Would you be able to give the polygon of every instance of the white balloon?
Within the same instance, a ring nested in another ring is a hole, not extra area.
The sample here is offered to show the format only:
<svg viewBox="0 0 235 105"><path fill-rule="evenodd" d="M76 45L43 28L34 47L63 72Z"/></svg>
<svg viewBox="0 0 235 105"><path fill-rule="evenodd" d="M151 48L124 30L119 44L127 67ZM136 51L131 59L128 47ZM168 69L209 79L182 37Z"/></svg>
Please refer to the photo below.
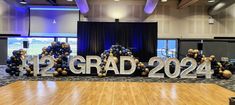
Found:
<svg viewBox="0 0 235 105"><path fill-rule="evenodd" d="M85 74L86 64L85 63L86 61L84 57L80 56L74 56L76 57L72 57L70 58L69 67L72 73L77 74L82 74L80 73L84 74L83 73ZM76 64L74 63L78 61L82 62L81 63L75 66L80 67L80 69L78 70L76 69L74 64ZM83 63L85 64L82 64Z"/></svg>
<svg viewBox="0 0 235 105"><path fill-rule="evenodd" d="M40 59L40 63L46 63L44 62L49 61L50 62L48 66L43 68L42 67L41 75L44 76L53 76L53 73L55 72L48 72L52 67L53 69L54 63L54 58L51 56L45 56Z"/></svg>
<svg viewBox="0 0 235 105"><path fill-rule="evenodd" d="M190 62L191 63L189 67L182 71L180 75L181 78L197 78L197 74L195 73L188 74L191 72L193 72L193 70L195 70L197 66L197 64L196 60L192 58L187 57L181 60L181 66L187 66L187 63Z"/></svg>
<svg viewBox="0 0 235 105"><path fill-rule="evenodd" d="M165 63L165 71L166 75L170 78L175 78L179 76L180 72L180 64L178 59L174 58L168 58ZM171 73L170 72L170 63L173 62L175 63L175 70L173 74Z"/></svg>
<svg viewBox="0 0 235 105"><path fill-rule="evenodd" d="M115 74L119 74L119 73L116 63L113 58L112 56L109 56L106 64L105 65L105 70L108 71L114 71ZM111 66L110 67L110 65L111 65Z"/></svg>
<svg viewBox="0 0 235 105"><path fill-rule="evenodd" d="M87 60L86 67L86 74L91 74L91 67L95 67L97 70L97 74L101 71L101 67L100 66L101 62L101 58L98 56L86 56L86 62ZM92 63L91 60L96 60L96 63Z"/></svg>
<svg viewBox="0 0 235 105"><path fill-rule="evenodd" d="M136 64L135 59L129 56L120 56L120 74L122 74L126 75L134 73L136 69ZM125 70L125 61L130 61L131 67L129 70Z"/></svg>
<svg viewBox="0 0 235 105"><path fill-rule="evenodd" d="M154 63L157 62L158 62L158 65L154 68L151 70L150 71L148 77L165 78L164 77L164 73L155 73L161 70L164 66L164 62L161 58L157 57L154 57L150 58L150 59L148 63L148 65L153 66L154 66Z"/></svg>

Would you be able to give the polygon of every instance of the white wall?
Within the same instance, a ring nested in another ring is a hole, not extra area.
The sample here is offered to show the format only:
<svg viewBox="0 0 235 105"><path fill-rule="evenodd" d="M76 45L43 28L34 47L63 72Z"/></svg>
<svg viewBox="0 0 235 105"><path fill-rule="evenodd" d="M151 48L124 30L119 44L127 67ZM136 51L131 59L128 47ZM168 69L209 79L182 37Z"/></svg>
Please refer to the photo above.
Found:
<svg viewBox="0 0 235 105"><path fill-rule="evenodd" d="M218 36L223 37L235 37L235 32L234 28L235 24L235 18L234 13L235 9L235 5L229 8L223 13L215 17L215 23L213 24L208 24L208 19L209 17L207 13L208 7L205 3L206 1L199 2L187 8L181 9L177 9L177 5L178 1L176 0L168 0L168 2L166 3L160 3L156 9L157 10L144 21L148 22L153 21L157 21L158 23L158 33L160 38L213 38ZM227 14L232 13L233 13L233 16Z"/></svg>
<svg viewBox="0 0 235 105"><path fill-rule="evenodd" d="M17 34L28 35L28 25L29 27L28 20L28 12L27 8L18 7L20 6L18 5L11 5L3 0L0 0L0 34Z"/></svg>
<svg viewBox="0 0 235 105"><path fill-rule="evenodd" d="M144 7L146 0L121 0L118 2L113 1L115 0L88 0L90 10L88 14L85 15L87 16L89 21L93 21L110 22L114 22L116 18L117 19L120 19L120 22L139 22L144 20L147 16L148 15L144 13Z"/></svg>
<svg viewBox="0 0 235 105"><path fill-rule="evenodd" d="M77 23L79 20L79 11L71 11L53 10L30 10L31 12L30 23L31 21L30 28L30 34L33 35L36 33L40 35L45 35L54 36L60 35L77 36Z"/></svg>

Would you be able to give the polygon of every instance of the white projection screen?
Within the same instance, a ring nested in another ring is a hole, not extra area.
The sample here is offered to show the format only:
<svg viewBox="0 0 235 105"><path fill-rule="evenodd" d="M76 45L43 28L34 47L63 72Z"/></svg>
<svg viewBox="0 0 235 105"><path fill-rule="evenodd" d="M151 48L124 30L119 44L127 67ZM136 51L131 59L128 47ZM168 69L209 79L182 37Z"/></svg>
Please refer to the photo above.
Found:
<svg viewBox="0 0 235 105"><path fill-rule="evenodd" d="M30 8L30 36L58 36L77 37L77 21L79 21L79 11L74 9L63 9L47 8L49 9L43 8Z"/></svg>

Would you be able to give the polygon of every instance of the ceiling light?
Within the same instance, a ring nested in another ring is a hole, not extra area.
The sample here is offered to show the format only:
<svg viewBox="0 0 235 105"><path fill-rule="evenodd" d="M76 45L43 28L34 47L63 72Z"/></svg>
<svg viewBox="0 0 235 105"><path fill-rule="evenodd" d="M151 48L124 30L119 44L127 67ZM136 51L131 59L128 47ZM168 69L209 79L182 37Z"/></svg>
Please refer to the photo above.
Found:
<svg viewBox="0 0 235 105"><path fill-rule="evenodd" d="M24 0L21 0L20 3L21 4L26 5L28 3Z"/></svg>
<svg viewBox="0 0 235 105"><path fill-rule="evenodd" d="M67 0L68 2L72 2L74 0Z"/></svg>
<svg viewBox="0 0 235 105"><path fill-rule="evenodd" d="M214 0L208 0L209 3L214 3L216 1Z"/></svg>
<svg viewBox="0 0 235 105"><path fill-rule="evenodd" d="M161 0L161 2L167 2L167 0Z"/></svg>
<svg viewBox="0 0 235 105"><path fill-rule="evenodd" d="M113 0L117 2L121 0Z"/></svg>

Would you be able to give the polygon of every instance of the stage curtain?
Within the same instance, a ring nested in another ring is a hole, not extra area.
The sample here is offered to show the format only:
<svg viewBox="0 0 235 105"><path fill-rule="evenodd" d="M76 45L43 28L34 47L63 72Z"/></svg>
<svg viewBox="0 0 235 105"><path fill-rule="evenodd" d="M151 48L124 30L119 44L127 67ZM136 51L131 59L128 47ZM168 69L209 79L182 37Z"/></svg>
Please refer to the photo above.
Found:
<svg viewBox="0 0 235 105"><path fill-rule="evenodd" d="M157 23L126 23L118 22L120 23L114 22L78 22L78 55L84 55L82 56L91 55L99 55L105 50L109 49L112 46L110 45L119 44L127 48L131 49L135 56L139 58L144 61L147 61L150 57L155 56L156 49L157 31Z"/></svg>

